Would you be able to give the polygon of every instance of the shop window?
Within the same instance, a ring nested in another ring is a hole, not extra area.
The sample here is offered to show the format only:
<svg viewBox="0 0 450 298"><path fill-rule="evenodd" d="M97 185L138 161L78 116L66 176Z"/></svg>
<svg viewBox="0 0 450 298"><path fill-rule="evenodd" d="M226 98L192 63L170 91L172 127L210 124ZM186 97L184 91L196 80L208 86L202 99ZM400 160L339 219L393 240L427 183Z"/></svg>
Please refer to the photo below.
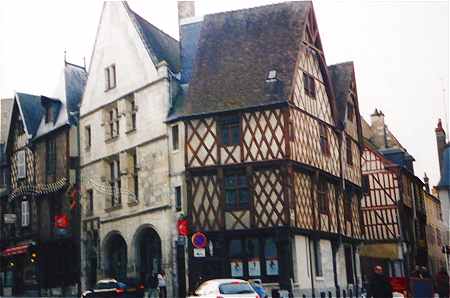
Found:
<svg viewBox="0 0 450 298"><path fill-rule="evenodd" d="M266 266L265 267L266 273L268 276L272 276L279 275L279 274L278 252L275 240L272 238L267 238L264 242L264 253Z"/></svg>
<svg viewBox="0 0 450 298"><path fill-rule="evenodd" d="M246 175L229 175L225 177L225 187L224 185L225 193L225 204L227 209L230 210L245 209L249 208L250 198L247 179Z"/></svg>
<svg viewBox="0 0 450 298"><path fill-rule="evenodd" d="M247 260L248 274L250 277L254 277L261 276L260 250L260 246L259 242L257 238L247 238L246 241Z"/></svg>
<svg viewBox="0 0 450 298"><path fill-rule="evenodd" d="M313 240L314 259L314 261L316 277L321 277L323 276L322 265L322 260L320 244L320 240Z"/></svg>
<svg viewBox="0 0 450 298"><path fill-rule="evenodd" d="M231 276L234 277L243 277L244 275L244 269L243 260L244 254L242 242L240 239L235 239L230 241L229 248L229 257L231 258L230 262L230 266Z"/></svg>
<svg viewBox="0 0 450 298"><path fill-rule="evenodd" d="M228 116L230 117L225 117L220 120L220 129L221 135L220 133L221 138L220 138L222 146L232 146L239 145L240 143L240 123L239 116Z"/></svg>

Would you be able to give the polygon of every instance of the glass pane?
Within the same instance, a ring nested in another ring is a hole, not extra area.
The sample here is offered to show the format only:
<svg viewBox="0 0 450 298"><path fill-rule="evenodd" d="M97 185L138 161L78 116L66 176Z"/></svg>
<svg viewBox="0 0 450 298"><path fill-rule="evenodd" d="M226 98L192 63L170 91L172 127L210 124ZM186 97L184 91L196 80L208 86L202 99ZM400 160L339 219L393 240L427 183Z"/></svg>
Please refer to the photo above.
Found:
<svg viewBox="0 0 450 298"><path fill-rule="evenodd" d="M224 127L226 126L222 127L222 135L221 140L223 145L228 145L229 143L229 131L228 127Z"/></svg>
<svg viewBox="0 0 450 298"><path fill-rule="evenodd" d="M233 258L234 257L241 257L243 254L242 242L243 241L239 240L234 239L236 240L231 240L229 246L229 256Z"/></svg>
<svg viewBox="0 0 450 298"><path fill-rule="evenodd" d="M248 189L241 189L239 195L240 195L239 200L240 198L239 203L242 208L249 207L250 197L250 195Z"/></svg>
<svg viewBox="0 0 450 298"><path fill-rule="evenodd" d="M236 192L235 190L225 191L226 206L232 208L236 206L236 198L237 200Z"/></svg>
<svg viewBox="0 0 450 298"><path fill-rule="evenodd" d="M247 187L247 177L245 176L238 176L238 186L245 187Z"/></svg>
<svg viewBox="0 0 450 298"><path fill-rule="evenodd" d="M240 144L240 127L238 126L235 126L231 127L232 140L232 144L236 145Z"/></svg>
<svg viewBox="0 0 450 298"><path fill-rule="evenodd" d="M247 256L248 258L252 258L259 257L260 254L259 243L258 239L254 238L250 238L246 240L246 244Z"/></svg>
<svg viewBox="0 0 450 298"><path fill-rule="evenodd" d="M277 249L276 244L273 238L269 238L265 239L264 251L266 259L268 257L277 257Z"/></svg>
<svg viewBox="0 0 450 298"><path fill-rule="evenodd" d="M235 282L231 283L222 284L219 286L219 290L221 294L229 295L250 294L255 294L254 290L250 287L250 285L244 282Z"/></svg>
<svg viewBox="0 0 450 298"><path fill-rule="evenodd" d="M225 185L226 187L230 187L235 188L236 182L236 178L238 177L234 176L229 176L225 177Z"/></svg>

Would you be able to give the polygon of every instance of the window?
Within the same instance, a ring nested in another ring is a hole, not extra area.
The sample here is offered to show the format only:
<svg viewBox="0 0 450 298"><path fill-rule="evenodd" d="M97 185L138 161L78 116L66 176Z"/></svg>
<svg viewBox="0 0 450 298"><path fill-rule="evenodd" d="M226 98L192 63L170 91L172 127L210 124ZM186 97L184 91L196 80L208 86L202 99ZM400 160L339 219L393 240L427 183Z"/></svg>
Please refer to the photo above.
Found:
<svg viewBox="0 0 450 298"><path fill-rule="evenodd" d="M179 148L179 132L178 125L174 125L173 127L172 125L172 149L174 150L178 150Z"/></svg>
<svg viewBox="0 0 450 298"><path fill-rule="evenodd" d="M119 124L120 120L119 115L119 111L117 105L113 105L115 106L109 108L105 113L107 113L103 116L106 118L105 121L106 126L105 139L109 140L118 136L119 134Z"/></svg>
<svg viewBox="0 0 450 298"><path fill-rule="evenodd" d="M27 200L23 200L21 203L21 226L24 227L28 227L30 223L30 214L29 201Z"/></svg>
<svg viewBox="0 0 450 298"><path fill-rule="evenodd" d="M121 206L121 190L120 169L120 165L119 160L115 160L110 163L110 176L111 178L110 183L112 194L112 198L111 207Z"/></svg>
<svg viewBox="0 0 450 298"><path fill-rule="evenodd" d="M303 75L304 86L305 94L313 98L315 98L316 93L315 88L315 79L310 75L304 72Z"/></svg>
<svg viewBox="0 0 450 298"><path fill-rule="evenodd" d="M322 265L321 251L320 244L320 240L313 240L314 256L314 263L315 267L316 277L321 277L323 276Z"/></svg>
<svg viewBox="0 0 450 298"><path fill-rule="evenodd" d="M352 212L351 199L351 195L350 193L346 193L346 195L344 198L344 216L345 220L350 221L351 221L352 217Z"/></svg>
<svg viewBox="0 0 450 298"><path fill-rule="evenodd" d="M107 91L111 89L116 87L116 69L114 64L112 65L111 65L106 68L105 69L105 91Z"/></svg>
<svg viewBox="0 0 450 298"><path fill-rule="evenodd" d="M240 143L240 123L239 116L228 116L230 117L225 117L221 119L220 124L221 140L221 144L224 146L228 146L239 145Z"/></svg>
<svg viewBox="0 0 450 298"><path fill-rule="evenodd" d="M352 122L353 122L354 114L354 107L352 103L348 102L347 105L347 119Z"/></svg>
<svg viewBox="0 0 450 298"><path fill-rule="evenodd" d="M91 128L89 125L85 127L85 148L88 149L90 148L92 144L91 133Z"/></svg>
<svg viewBox="0 0 450 298"><path fill-rule="evenodd" d="M137 201L139 197L139 181L137 159L136 151L135 151L130 154L130 156L132 164L132 168L130 172L132 172L130 174L132 175L133 183L133 187L135 198Z"/></svg>
<svg viewBox="0 0 450 298"><path fill-rule="evenodd" d="M353 165L352 148L352 142L350 137L348 136L346 136L346 154L347 164L349 165Z"/></svg>
<svg viewBox="0 0 450 298"><path fill-rule="evenodd" d="M118 107L116 106L114 109L114 114L113 112L115 119L114 117L115 127L115 133L114 131L113 136L118 136L119 134L120 129L119 128L120 123Z"/></svg>
<svg viewBox="0 0 450 298"><path fill-rule="evenodd" d="M327 187L327 183L325 180L321 179L320 178L317 188L318 200L319 208L319 212L323 214L328 214L328 198Z"/></svg>
<svg viewBox="0 0 450 298"><path fill-rule="evenodd" d="M136 128L137 110L137 106L135 100L134 95L132 95L126 99L126 132L130 132L135 130Z"/></svg>
<svg viewBox="0 0 450 298"><path fill-rule="evenodd" d="M250 195L248 187L247 178L245 175L230 175L225 177L225 204L226 208L230 210L237 209L244 209L249 208Z"/></svg>
<svg viewBox="0 0 450 298"><path fill-rule="evenodd" d="M54 175L56 172L56 143L55 139L49 139L46 144L46 160L47 174L50 175Z"/></svg>
<svg viewBox="0 0 450 298"><path fill-rule="evenodd" d="M17 170L17 178L21 179L22 178L26 178L26 155L24 150L20 150L22 151L18 151L16 156Z"/></svg>
<svg viewBox="0 0 450 298"><path fill-rule="evenodd" d="M364 195L368 195L370 192L369 176L366 174L364 175L362 175L362 187L363 193Z"/></svg>
<svg viewBox="0 0 450 298"><path fill-rule="evenodd" d="M114 127L114 112L115 111L111 110L109 112L109 128L110 136L113 137L115 136Z"/></svg>
<svg viewBox="0 0 450 298"><path fill-rule="evenodd" d="M86 215L88 216L93 215L93 207L94 209L93 202L93 191L94 190L90 189L86 191Z"/></svg>
<svg viewBox="0 0 450 298"><path fill-rule="evenodd" d="M182 209L182 201L181 186L177 186L176 188L175 186L175 197L176 211L181 211Z"/></svg>
<svg viewBox="0 0 450 298"><path fill-rule="evenodd" d="M52 106L49 104L45 107L46 111L45 118L45 123L49 123L49 122L53 121L53 119Z"/></svg>
<svg viewBox="0 0 450 298"><path fill-rule="evenodd" d="M320 145L322 153L326 155L330 155L329 143L328 138L328 133L326 125L323 123L319 123L320 144Z"/></svg>

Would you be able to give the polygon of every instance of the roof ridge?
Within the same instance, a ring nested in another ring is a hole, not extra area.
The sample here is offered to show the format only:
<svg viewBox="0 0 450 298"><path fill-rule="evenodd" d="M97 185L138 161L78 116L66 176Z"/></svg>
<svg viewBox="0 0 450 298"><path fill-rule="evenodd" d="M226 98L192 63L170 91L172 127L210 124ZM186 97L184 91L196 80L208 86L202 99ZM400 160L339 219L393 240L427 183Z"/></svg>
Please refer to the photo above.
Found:
<svg viewBox="0 0 450 298"><path fill-rule="evenodd" d="M312 5L312 1L308 0L304 1L285 1L263 5L250 7L226 11L213 13L205 15L205 17L222 15L223 14L229 14L240 13L256 9L273 7L276 6L287 5L285 4L311 3Z"/></svg>
<svg viewBox="0 0 450 298"><path fill-rule="evenodd" d="M68 62L69 61L65 61L65 65L68 65L79 68L85 71L86 71L86 68L83 66Z"/></svg>

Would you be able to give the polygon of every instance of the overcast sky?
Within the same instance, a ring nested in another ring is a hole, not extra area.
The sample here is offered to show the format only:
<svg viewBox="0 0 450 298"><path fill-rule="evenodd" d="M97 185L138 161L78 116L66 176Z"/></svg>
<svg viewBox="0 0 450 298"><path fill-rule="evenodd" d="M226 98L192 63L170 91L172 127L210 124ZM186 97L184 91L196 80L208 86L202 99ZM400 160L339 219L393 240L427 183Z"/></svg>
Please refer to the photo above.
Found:
<svg viewBox="0 0 450 298"><path fill-rule="evenodd" d="M320 0L313 1L327 63L332 64L351 60L355 63L358 94L361 114L368 120L376 107L385 113L387 126L415 158L416 175L422 177L426 171L434 186L439 178L434 129L438 118L448 119L449 63L449 1L344 1ZM88 66L102 6L102 1L16 1L10 1L0 1L0 97L10 97L17 91L39 94L52 95L61 74L66 49L68 62L83 64L83 56ZM176 1L142 1L129 1L130 7L149 21L174 37L178 38ZM282 1L209 1L196 1L197 16L205 14L267 4Z"/></svg>

